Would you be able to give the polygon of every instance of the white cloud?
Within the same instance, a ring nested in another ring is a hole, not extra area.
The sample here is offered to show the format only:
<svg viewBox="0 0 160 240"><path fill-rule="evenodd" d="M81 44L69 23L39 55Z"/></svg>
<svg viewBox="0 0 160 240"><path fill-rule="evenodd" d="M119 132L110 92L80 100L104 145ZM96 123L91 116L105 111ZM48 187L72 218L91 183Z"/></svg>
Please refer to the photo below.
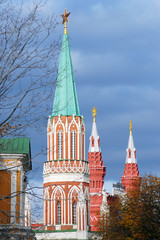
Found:
<svg viewBox="0 0 160 240"><path fill-rule="evenodd" d="M124 55L118 53L110 52L105 53L101 54L97 54L93 53L87 55L86 53L83 53L79 51L71 51L72 59L74 67L74 69L78 69L78 75L87 76L91 76L101 74L101 72L102 72L106 71L106 75L109 72L117 71L123 71L127 66L128 61ZM83 80L86 81L86 79Z"/></svg>

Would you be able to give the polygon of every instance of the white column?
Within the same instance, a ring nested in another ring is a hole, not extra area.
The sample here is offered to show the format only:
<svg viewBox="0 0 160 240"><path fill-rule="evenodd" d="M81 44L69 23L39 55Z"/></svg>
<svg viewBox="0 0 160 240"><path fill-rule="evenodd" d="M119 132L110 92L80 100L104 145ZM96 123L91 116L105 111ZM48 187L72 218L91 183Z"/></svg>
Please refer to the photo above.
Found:
<svg viewBox="0 0 160 240"><path fill-rule="evenodd" d="M83 215L82 206L81 208L81 229L79 230L83 231Z"/></svg>
<svg viewBox="0 0 160 240"><path fill-rule="evenodd" d="M53 160L53 140L52 142L53 134L51 130L50 137L50 160Z"/></svg>
<svg viewBox="0 0 160 240"><path fill-rule="evenodd" d="M49 152L50 156L50 160L52 160L52 133L51 131L49 135L50 141L50 147Z"/></svg>
<svg viewBox="0 0 160 240"><path fill-rule="evenodd" d="M70 203L70 207L71 211L70 209L71 219L71 225L73 223L72 218L72 199L71 197Z"/></svg>
<svg viewBox="0 0 160 240"><path fill-rule="evenodd" d="M28 195L29 194L25 193L25 225L26 227L30 227L31 225L31 208L29 200Z"/></svg>
<svg viewBox="0 0 160 240"><path fill-rule="evenodd" d="M21 169L20 184L20 225L23 226L24 226L24 222L25 214L24 215L25 211L25 195L24 190L25 192L24 183L24 176L25 174L23 170Z"/></svg>
<svg viewBox="0 0 160 240"><path fill-rule="evenodd" d="M82 229L86 231L87 229L87 216L86 205L85 203L84 210L84 229Z"/></svg>
<svg viewBox="0 0 160 240"><path fill-rule="evenodd" d="M64 200L64 224L66 224L66 197Z"/></svg>
<svg viewBox="0 0 160 240"><path fill-rule="evenodd" d="M84 135L84 143L83 141L84 153L83 151L84 155L84 161L85 159L85 132Z"/></svg>
<svg viewBox="0 0 160 240"><path fill-rule="evenodd" d="M56 129L54 129L54 160L56 160L56 144L57 146L56 141Z"/></svg>
<svg viewBox="0 0 160 240"><path fill-rule="evenodd" d="M63 150L63 154L62 158L65 159L66 159L66 144L65 135L66 137L65 131L65 127L63 130L63 140L62 144Z"/></svg>
<svg viewBox="0 0 160 240"><path fill-rule="evenodd" d="M81 155L80 160L84 159L83 158L83 136L82 131L80 135L81 141Z"/></svg>
<svg viewBox="0 0 160 240"><path fill-rule="evenodd" d="M49 200L49 196L48 194L47 207L47 225L51 225L49 223L49 215L50 205L49 207L50 203L49 205L50 201Z"/></svg>
<svg viewBox="0 0 160 240"><path fill-rule="evenodd" d="M63 225L63 198L61 198L61 225Z"/></svg>
<svg viewBox="0 0 160 240"><path fill-rule="evenodd" d="M77 157L78 161L80 159L79 156L79 141L80 143L79 139L80 137L79 128L77 131L77 150L78 152Z"/></svg>
<svg viewBox="0 0 160 240"><path fill-rule="evenodd" d="M69 223L69 206L70 208L69 202L69 198L68 201L68 225Z"/></svg>
<svg viewBox="0 0 160 240"><path fill-rule="evenodd" d="M70 148L71 150L70 143L70 131L68 131L68 159L70 159Z"/></svg>
<svg viewBox="0 0 160 240"><path fill-rule="evenodd" d="M80 231L79 224L79 205L77 203L77 219L78 217L77 222L77 230Z"/></svg>
<svg viewBox="0 0 160 240"><path fill-rule="evenodd" d="M88 224L90 227L90 200L88 200Z"/></svg>
<svg viewBox="0 0 160 240"><path fill-rule="evenodd" d="M44 214L44 225L46 225L46 209L45 204L46 206L46 199L45 201L46 195L43 200L43 204Z"/></svg>
<svg viewBox="0 0 160 240"><path fill-rule="evenodd" d="M16 222L16 199L17 183L17 172L18 171L14 170L12 171L11 172L11 224L15 224Z"/></svg>
<svg viewBox="0 0 160 240"><path fill-rule="evenodd" d="M53 225L53 199L51 194L51 225Z"/></svg>
<svg viewBox="0 0 160 240"><path fill-rule="evenodd" d="M53 199L54 203L54 226L56 222L55 219L55 199Z"/></svg>
<svg viewBox="0 0 160 240"><path fill-rule="evenodd" d="M49 162L49 133L47 133L47 159Z"/></svg>

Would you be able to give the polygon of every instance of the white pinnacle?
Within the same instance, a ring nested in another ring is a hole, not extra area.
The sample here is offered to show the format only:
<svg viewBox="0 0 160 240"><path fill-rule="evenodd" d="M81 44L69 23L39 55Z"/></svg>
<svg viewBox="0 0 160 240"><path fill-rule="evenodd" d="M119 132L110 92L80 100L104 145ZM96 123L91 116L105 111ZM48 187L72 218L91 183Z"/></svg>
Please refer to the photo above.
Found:
<svg viewBox="0 0 160 240"><path fill-rule="evenodd" d="M137 163L136 154L136 148L134 147L134 143L132 133L132 123L130 120L130 132L128 144L128 148L126 150L126 163Z"/></svg>
<svg viewBox="0 0 160 240"><path fill-rule="evenodd" d="M99 141L100 137L99 139L97 128L96 123L97 122L93 121L92 130L90 138L89 152L101 152L101 150L99 145ZM92 142L92 138L93 140L93 145Z"/></svg>

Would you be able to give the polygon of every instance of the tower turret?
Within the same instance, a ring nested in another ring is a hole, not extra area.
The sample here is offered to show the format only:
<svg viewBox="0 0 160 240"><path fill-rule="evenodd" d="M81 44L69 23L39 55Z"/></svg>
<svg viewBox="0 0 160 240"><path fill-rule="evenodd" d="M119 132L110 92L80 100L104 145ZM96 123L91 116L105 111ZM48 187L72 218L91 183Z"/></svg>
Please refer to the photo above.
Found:
<svg viewBox="0 0 160 240"><path fill-rule="evenodd" d="M90 175L90 193L97 193L102 192L102 190L104 182L104 177L106 173L106 168L105 168L103 163L101 150L100 147L100 138L98 135L98 134L95 117L97 114L96 112L97 110L94 106L92 112L93 119L92 130L90 138L89 150L88 154L88 158Z"/></svg>
<svg viewBox="0 0 160 240"><path fill-rule="evenodd" d="M125 190L127 193L129 189L134 189L138 187L139 187L141 179L139 172L138 167L136 156L136 149L134 146L134 144L132 132L132 121L130 121L130 125L129 128L130 132L129 136L128 147L126 150L126 159L125 166L124 170L123 175L121 178L121 180L122 184L125 189Z"/></svg>
<svg viewBox="0 0 160 240"><path fill-rule="evenodd" d="M92 130L90 138L89 152L101 152L100 145L100 136L99 138L96 124L95 116L98 114L96 112L97 110L94 106L92 112L93 119Z"/></svg>
<svg viewBox="0 0 160 240"><path fill-rule="evenodd" d="M66 22L68 22L68 17L70 13L67 13L65 8L65 12L62 16L64 25L64 34L62 44L60 59L57 82L52 113L48 120L47 136L48 144L48 158L44 165L43 175L44 183L44 224L46 230L67 230L78 229L78 235L85 240L87 237L87 230L89 229L90 221L89 211L90 207L89 192L89 163L85 159L85 126L83 116L80 115L72 64ZM83 198L79 199L82 194Z"/></svg>
<svg viewBox="0 0 160 240"><path fill-rule="evenodd" d="M106 172L106 168L104 167L100 145L100 138L98 134L95 117L97 113L96 112L97 110L94 106L92 112L93 117L92 132L91 132L89 148L88 157L89 166L90 178L89 189L90 187L90 198L91 202L90 209L91 230L96 232L97 228L96 230L97 213L100 213L100 207L102 203L103 197L102 191L104 184L104 179Z"/></svg>

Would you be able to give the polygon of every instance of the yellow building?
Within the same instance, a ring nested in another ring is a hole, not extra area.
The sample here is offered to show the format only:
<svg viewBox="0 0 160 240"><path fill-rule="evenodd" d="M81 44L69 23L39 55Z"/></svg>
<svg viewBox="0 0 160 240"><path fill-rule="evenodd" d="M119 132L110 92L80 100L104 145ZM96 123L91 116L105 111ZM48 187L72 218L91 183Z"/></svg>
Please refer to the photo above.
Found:
<svg viewBox="0 0 160 240"><path fill-rule="evenodd" d="M27 196L26 197L27 183L26 172L32 169L31 159L30 142L29 138L2 138L0 141L0 235L1 239L4 234L4 230L8 229L11 230L6 233L15 235L13 229L19 229L18 231L16 230L17 234L22 230L25 226L29 228L30 222L30 212L26 210L29 209L29 204L25 205ZM25 212L27 214L25 217ZM28 239L27 237L23 239Z"/></svg>

